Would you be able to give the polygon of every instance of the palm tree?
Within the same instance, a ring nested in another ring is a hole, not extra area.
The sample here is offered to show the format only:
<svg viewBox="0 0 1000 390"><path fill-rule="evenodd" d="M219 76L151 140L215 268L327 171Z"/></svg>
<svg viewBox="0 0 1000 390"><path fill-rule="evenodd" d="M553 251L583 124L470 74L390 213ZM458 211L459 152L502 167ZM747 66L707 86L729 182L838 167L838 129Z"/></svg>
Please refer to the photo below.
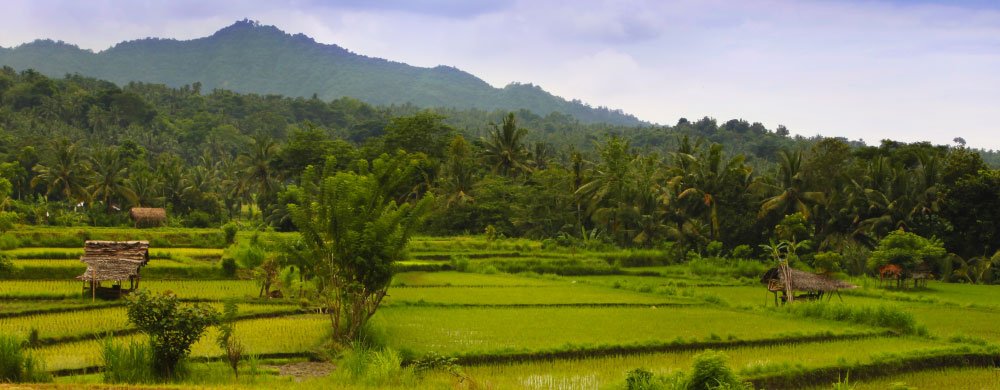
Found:
<svg viewBox="0 0 1000 390"><path fill-rule="evenodd" d="M81 202L89 200L89 195L85 188L90 176L89 165L81 158L79 147L76 143L72 143L65 139L53 142L51 158L46 164L38 164L31 169L37 174L31 181L31 187L41 184L46 185L46 197L56 192L68 201Z"/></svg>
<svg viewBox="0 0 1000 390"><path fill-rule="evenodd" d="M131 203L136 203L138 197L133 189L129 187L126 181L127 163L116 149L106 148L96 151L90 158L95 175L93 176L95 180L87 188L92 199L99 199L105 206L106 212L111 213L114 201L121 200Z"/></svg>
<svg viewBox="0 0 1000 390"><path fill-rule="evenodd" d="M275 166L278 149L277 143L271 138L264 136L254 137L250 149L247 153L240 155L240 160L241 164L244 168L242 177L250 183L248 187L253 189L258 196L258 199L263 200L276 191L278 181L275 176Z"/></svg>
<svg viewBox="0 0 1000 390"><path fill-rule="evenodd" d="M688 143L685 138L680 149L672 154L675 166L671 170L672 177L667 184L677 192L676 201L677 206L688 208L686 214L693 216L704 216L711 227L711 239L719 240L721 234L718 215L718 199L724 191L736 190L745 191L750 187L752 169L744 163L744 158L741 154L725 161L721 144L713 144L703 151L696 151L683 146Z"/></svg>
<svg viewBox="0 0 1000 390"><path fill-rule="evenodd" d="M587 203L587 211L595 222L607 226L607 230L615 239L622 239L625 227L627 209L629 205L629 177L633 164L633 157L629 151L629 142L622 138L611 135L604 144L596 146L602 160L591 169L590 180L577 190L577 195Z"/></svg>
<svg viewBox="0 0 1000 390"><path fill-rule="evenodd" d="M779 153L780 161L778 183L764 185L779 193L764 200L757 218L763 218L772 213L778 212L782 215L786 215L800 212L808 219L811 215L811 206L823 202L826 194L816 191L806 191L804 187L801 173L802 155L800 151L791 152L784 150Z"/></svg>
<svg viewBox="0 0 1000 390"><path fill-rule="evenodd" d="M514 113L509 113L504 119L501 127L497 128L495 123L488 139L484 141L483 157L490 165L493 172L505 176L514 176L531 171L527 164L529 155L523 140L527 133L526 129L517 127Z"/></svg>

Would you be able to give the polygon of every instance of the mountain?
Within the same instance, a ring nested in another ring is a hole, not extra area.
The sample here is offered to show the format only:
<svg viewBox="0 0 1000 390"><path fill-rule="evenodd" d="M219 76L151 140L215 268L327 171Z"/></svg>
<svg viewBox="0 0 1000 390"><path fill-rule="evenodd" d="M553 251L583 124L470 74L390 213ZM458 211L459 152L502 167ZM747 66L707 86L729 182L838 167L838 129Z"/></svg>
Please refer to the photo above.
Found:
<svg viewBox="0 0 1000 390"><path fill-rule="evenodd" d="M557 112L570 115L585 123L602 122L619 125L638 125L644 122L621 111L589 106L577 100L569 101L549 93L534 85L514 83L498 89L473 75L453 67L441 66L426 68L356 54L336 45L321 44L302 34L290 35L274 27L244 19L208 37L185 41L151 38L122 42L107 50L95 53L67 43L39 40L13 48L0 48L0 63L21 70L31 68L53 77L76 73L112 81L121 85L133 81L164 84L175 87L200 82L205 90L220 88L246 93L275 94L297 97L317 96L326 100L348 96L378 105L403 104L409 103L421 107L451 107L463 109L504 110L527 109L541 115Z"/></svg>

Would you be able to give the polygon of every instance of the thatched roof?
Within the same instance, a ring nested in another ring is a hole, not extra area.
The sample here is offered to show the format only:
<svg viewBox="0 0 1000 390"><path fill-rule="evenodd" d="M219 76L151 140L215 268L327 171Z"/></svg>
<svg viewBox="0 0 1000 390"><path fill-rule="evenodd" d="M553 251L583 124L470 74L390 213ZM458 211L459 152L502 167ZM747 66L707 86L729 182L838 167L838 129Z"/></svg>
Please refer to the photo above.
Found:
<svg viewBox="0 0 1000 390"><path fill-rule="evenodd" d="M87 269L83 275L76 277L80 280L91 281L119 281L139 277L139 269L148 263L149 259L148 253L149 243L145 241L85 241L84 254L80 260L88 265Z"/></svg>
<svg viewBox="0 0 1000 390"><path fill-rule="evenodd" d="M846 282L824 276L798 270L788 267L788 273L790 277L792 289L796 291L821 291L825 292L834 291L841 289L847 289L856 288L857 286ZM785 283L785 277L780 267L774 267L765 272L761 279L762 283L769 284L772 280L777 281L776 285L784 289Z"/></svg>
<svg viewBox="0 0 1000 390"><path fill-rule="evenodd" d="M130 217L137 222L140 221L153 222L160 223L166 220L166 210L162 208L153 208L135 207L130 210Z"/></svg>

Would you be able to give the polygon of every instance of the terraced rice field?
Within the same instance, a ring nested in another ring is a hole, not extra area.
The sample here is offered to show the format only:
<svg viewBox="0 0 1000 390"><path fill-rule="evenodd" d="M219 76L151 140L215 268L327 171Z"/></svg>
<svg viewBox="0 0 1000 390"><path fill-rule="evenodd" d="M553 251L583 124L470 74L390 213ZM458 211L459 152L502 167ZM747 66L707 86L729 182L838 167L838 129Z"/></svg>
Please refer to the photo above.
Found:
<svg viewBox="0 0 1000 390"><path fill-rule="evenodd" d="M1000 381L995 369L967 367L904 372L905 360L969 354L997 354L998 348L983 343L1000 343L1000 287L932 283L928 289L890 292L870 285L832 300L854 306L887 305L907 313L931 331L929 337L895 335L887 327L798 317L771 308L774 298L751 278L734 275L744 271L678 265L627 268L613 263L632 254L543 249L540 242L525 240L487 240L481 237L416 237L410 248L408 265L442 267L461 262L482 273L447 271L398 273L382 307L373 319L373 334L409 361L431 353L458 358L470 380L486 388L614 388L623 384L627 371L641 367L660 375L689 370L695 356L707 347L724 351L733 370L752 381L803 377L804 373L827 373L810 383L828 389L834 374L868 366L885 377L856 382L860 388L883 388L897 381L922 388L940 388L957 382L963 388L989 388ZM140 285L154 292L172 291L183 300L203 302L220 309L223 300L235 299L241 302L237 333L250 354L310 357L329 342L330 317L302 309L294 288L282 299L258 299L259 286L251 280L221 279L217 264L224 251L219 231L170 229L143 231L144 237L130 237L131 229L90 230L59 236L57 229L27 229L22 241L65 245L36 245L7 251L15 265L36 275L59 275L51 279L25 276L0 280L0 330L25 338L36 330L40 343L34 350L50 370L61 374L102 364L98 339L113 332L117 341L142 340L142 335L133 333L120 302L92 301L81 295L83 284L70 278L84 267L77 260L82 250L70 245L75 237L146 239L162 244L151 249L151 259ZM215 343L216 330L212 327L192 348L193 357L218 358L223 354ZM434 371L421 378L418 387L456 388L454 376ZM498 271L528 267L536 272L509 274ZM538 271L572 269L571 275L542 274ZM311 387L337 387L321 379L309 382ZM265 241L283 235L263 235Z"/></svg>

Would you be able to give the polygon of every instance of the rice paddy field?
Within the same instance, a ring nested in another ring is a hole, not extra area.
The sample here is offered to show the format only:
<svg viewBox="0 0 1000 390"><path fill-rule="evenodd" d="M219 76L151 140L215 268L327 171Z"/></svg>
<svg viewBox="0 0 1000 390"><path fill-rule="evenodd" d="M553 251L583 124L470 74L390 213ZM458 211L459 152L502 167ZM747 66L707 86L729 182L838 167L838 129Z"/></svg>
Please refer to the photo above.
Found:
<svg viewBox="0 0 1000 390"><path fill-rule="evenodd" d="M726 354L729 367L758 388L828 388L846 376L854 389L921 388L1000 389L1000 287L931 282L926 288L900 290L880 288L870 280L851 280L862 287L830 297L826 304L846 314L876 306L895 320L861 319L850 315L822 316L775 307L773 297L751 274L768 266L743 262L719 266L706 263L627 267L622 259L656 253L600 252L545 247L535 240L464 237L415 237L368 332L381 345L397 352L404 366L427 355L454 358L462 375L438 371L422 374L405 385L387 383L391 387L520 389L624 389L627 372L640 367L660 376L688 371L699 354L710 349ZM10 232L18 246L4 250L18 270L0 277L0 332L35 341L28 348L62 384L100 383L101 343L108 338L121 342L145 340L129 323L122 301L84 297L83 283L73 279L86 268L79 260L85 239L149 240L151 263L144 269L140 287L158 293L170 291L184 301L221 308L224 300L237 300L239 309L236 332L249 354L274 367L327 358L339 367L338 353L330 351L330 317L307 308L295 287L283 289L283 298L258 298L260 288L254 281L226 275L219 268L227 244L219 229L136 229L26 227ZM281 368L263 370L261 379L237 382L239 387L286 387L323 388L351 386L333 376L308 379L284 377ZM218 330L211 327L192 348L191 356L205 366L225 372L218 360L224 355L215 342ZM901 332L898 321L910 321L926 332ZM288 235L265 232L261 239L273 241ZM362 387L380 387L380 383L365 383ZM236 239L245 239L251 233L241 232Z"/></svg>

